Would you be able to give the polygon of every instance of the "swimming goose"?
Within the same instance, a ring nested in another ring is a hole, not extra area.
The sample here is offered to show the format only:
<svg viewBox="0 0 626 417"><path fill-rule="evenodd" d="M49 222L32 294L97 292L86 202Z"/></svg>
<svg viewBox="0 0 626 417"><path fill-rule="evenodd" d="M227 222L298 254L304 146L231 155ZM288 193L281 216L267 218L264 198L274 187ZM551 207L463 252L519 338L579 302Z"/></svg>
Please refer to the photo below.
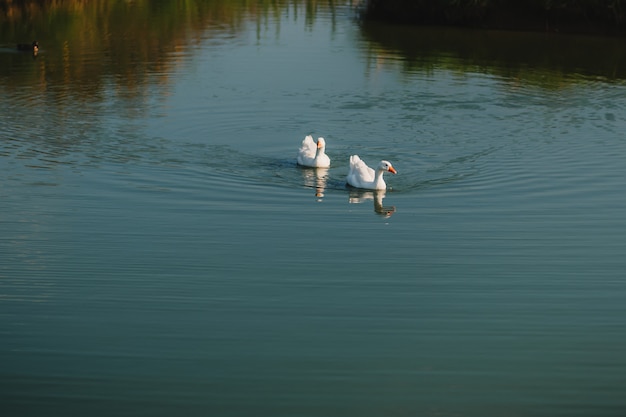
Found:
<svg viewBox="0 0 626 417"><path fill-rule="evenodd" d="M383 178L383 173L387 171L396 174L397 172L389 161L382 160L375 171L364 163L357 154L350 156L350 167L347 179L347 183L352 186L358 188L376 190L386 190L386 184Z"/></svg>
<svg viewBox="0 0 626 417"><path fill-rule="evenodd" d="M302 166L324 168L330 166L330 158L325 153L325 141L323 137L318 138L317 143L315 143L311 135L307 135L304 139L299 150L297 160L298 164Z"/></svg>

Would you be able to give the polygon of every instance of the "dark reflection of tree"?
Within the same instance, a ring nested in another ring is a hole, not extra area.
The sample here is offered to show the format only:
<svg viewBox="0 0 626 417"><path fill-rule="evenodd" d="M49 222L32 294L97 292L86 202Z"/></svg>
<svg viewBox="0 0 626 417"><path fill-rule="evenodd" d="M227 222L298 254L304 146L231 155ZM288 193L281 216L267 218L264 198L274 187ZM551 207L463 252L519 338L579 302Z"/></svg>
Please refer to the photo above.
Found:
<svg viewBox="0 0 626 417"><path fill-rule="evenodd" d="M373 66L396 65L401 61L405 72L430 72L434 69L445 69L459 73L472 72L481 72L532 83L545 88L558 89L576 82L579 75L605 78L609 80L626 80L626 51L623 38L609 38L584 36L460 29L455 28L402 26L373 22L361 22L362 35L369 41L369 59Z"/></svg>

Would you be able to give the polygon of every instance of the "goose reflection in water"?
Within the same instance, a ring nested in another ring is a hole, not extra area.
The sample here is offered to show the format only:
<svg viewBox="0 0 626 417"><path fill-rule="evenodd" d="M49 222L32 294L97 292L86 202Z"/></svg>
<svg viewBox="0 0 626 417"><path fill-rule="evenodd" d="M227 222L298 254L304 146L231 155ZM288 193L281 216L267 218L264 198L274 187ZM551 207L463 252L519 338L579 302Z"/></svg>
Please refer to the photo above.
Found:
<svg viewBox="0 0 626 417"><path fill-rule="evenodd" d="M328 175L329 168L303 168L302 173L304 180L304 186L315 189L315 195L318 201L322 201L326 187L327 187Z"/></svg>
<svg viewBox="0 0 626 417"><path fill-rule="evenodd" d="M395 206L383 206L383 199L385 198L386 190L371 190L351 189L349 196L349 203L354 204L359 204L369 200L374 200L374 211L378 214L386 218L390 217L396 210Z"/></svg>

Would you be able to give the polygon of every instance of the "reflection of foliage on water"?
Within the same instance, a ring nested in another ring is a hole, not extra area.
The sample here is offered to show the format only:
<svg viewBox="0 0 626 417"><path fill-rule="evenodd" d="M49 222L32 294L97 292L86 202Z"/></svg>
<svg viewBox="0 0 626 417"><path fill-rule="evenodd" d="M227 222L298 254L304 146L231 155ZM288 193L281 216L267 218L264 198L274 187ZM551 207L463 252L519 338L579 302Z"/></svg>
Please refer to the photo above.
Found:
<svg viewBox="0 0 626 417"><path fill-rule="evenodd" d="M623 47L623 38L584 37L573 35L553 35L549 34L460 29L440 27L401 26L376 22L362 22L362 34L370 41L369 58L371 65L376 67L402 64L402 71L431 73L436 69L443 69L460 74L471 72L489 73L510 80L516 80L551 89L559 89L590 77L600 77L607 80L626 80L626 51Z"/></svg>
<svg viewBox="0 0 626 417"><path fill-rule="evenodd" d="M66 84L69 88L81 90L81 94L96 94L101 83L113 81L129 94L137 93L146 83L146 77L156 74L160 78L155 82L165 84L172 68L181 64L181 56L207 38L237 36L243 25L250 21L258 23L267 17L279 15L286 7L298 7L305 2L307 17L316 13L319 4L329 8L329 2L293 0L286 1L212 0L160 1L144 0L0 0L0 37L7 46L9 42L29 42L35 39L39 41L42 51L31 71L12 71L11 64L21 58L5 53L0 58L0 82L9 87L16 84L32 84L35 76L43 83ZM85 59L74 59L81 54ZM11 81L3 81L2 75Z"/></svg>

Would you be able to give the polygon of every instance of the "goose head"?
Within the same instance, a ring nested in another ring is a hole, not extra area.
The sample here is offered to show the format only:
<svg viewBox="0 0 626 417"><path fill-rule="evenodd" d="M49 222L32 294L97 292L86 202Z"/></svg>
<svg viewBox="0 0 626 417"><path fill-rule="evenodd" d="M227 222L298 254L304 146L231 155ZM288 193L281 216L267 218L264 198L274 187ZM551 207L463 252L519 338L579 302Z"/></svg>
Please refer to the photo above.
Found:
<svg viewBox="0 0 626 417"><path fill-rule="evenodd" d="M385 171L393 173L391 174L396 174L397 172L389 161L383 160L379 163L378 168L379 171Z"/></svg>
<svg viewBox="0 0 626 417"><path fill-rule="evenodd" d="M324 138L320 137L317 141L317 147L319 151L324 151L325 149L325 142Z"/></svg>

